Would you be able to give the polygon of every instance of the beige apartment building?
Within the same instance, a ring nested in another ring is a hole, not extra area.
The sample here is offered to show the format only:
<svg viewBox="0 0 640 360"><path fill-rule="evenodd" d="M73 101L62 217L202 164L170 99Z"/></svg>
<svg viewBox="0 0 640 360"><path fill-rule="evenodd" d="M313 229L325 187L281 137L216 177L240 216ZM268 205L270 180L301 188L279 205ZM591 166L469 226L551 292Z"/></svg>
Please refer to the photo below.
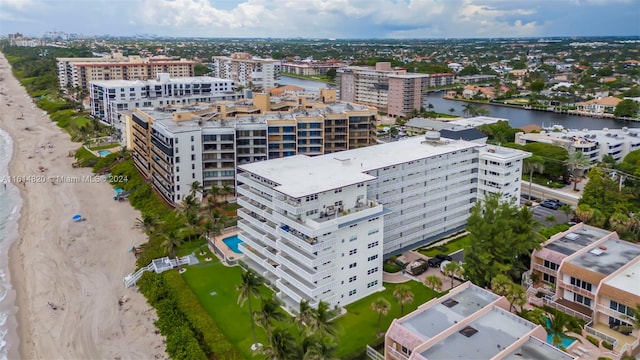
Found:
<svg viewBox="0 0 640 360"><path fill-rule="evenodd" d="M335 101L335 90L323 90L320 97L271 98L268 94L257 94L252 101L223 101L206 104L168 105L162 107L138 109L122 113L127 127L127 147L133 150L134 163L144 177L151 180L154 187L169 204L179 204L189 192L191 183L197 181L209 189L212 185L236 188L236 166L264 160L282 158L300 154L314 156L352 149L376 144L375 127L376 110L368 107Z"/></svg>
<svg viewBox="0 0 640 360"><path fill-rule="evenodd" d="M587 321L586 332L610 343L615 347L609 357L620 358L639 348L639 330L631 330L633 309L640 303L640 245L621 240L616 233L590 226L581 223L574 226L565 232L557 234L544 243L541 249L533 252L530 272L527 279L529 303L539 306L550 306Z"/></svg>
<svg viewBox="0 0 640 360"><path fill-rule="evenodd" d="M454 75L449 73L437 74L427 74L409 73L403 68L392 68L389 62L378 62L375 67L357 66L348 66L338 70L338 78L341 100L375 107L380 111L386 112L389 116L400 117L406 116L413 110L419 110L423 105L423 100L426 95L428 88L433 87L453 84Z"/></svg>
<svg viewBox="0 0 640 360"><path fill-rule="evenodd" d="M193 77L194 73L195 62L184 59L175 59L167 57L156 57L142 58L138 56L124 57L119 52L105 57L85 58L57 58L57 69L60 89L65 90L69 88L79 88L83 90L89 90L89 82L93 81L116 80L149 80L157 78L159 73L167 73L171 77Z"/></svg>
<svg viewBox="0 0 640 360"><path fill-rule="evenodd" d="M575 358L545 342L547 334L542 325L537 325L509 312L509 300L466 281L442 297L433 299L419 307L413 312L393 321L385 336L384 360L440 360L463 359L548 360L570 360Z"/></svg>

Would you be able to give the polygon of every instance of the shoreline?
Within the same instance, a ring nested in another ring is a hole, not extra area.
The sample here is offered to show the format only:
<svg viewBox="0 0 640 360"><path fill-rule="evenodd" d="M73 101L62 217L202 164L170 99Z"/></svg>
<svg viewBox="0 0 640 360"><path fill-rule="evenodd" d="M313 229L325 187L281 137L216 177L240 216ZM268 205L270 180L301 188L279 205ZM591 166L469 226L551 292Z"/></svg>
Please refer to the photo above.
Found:
<svg viewBox="0 0 640 360"><path fill-rule="evenodd" d="M46 180L63 176L81 178L91 174L87 168L72 168L73 158L68 157L68 153L82 145L71 141L70 136L49 119L47 114L37 107L14 76L4 54L0 54L0 108L0 126L13 138L13 151L9 166L9 174L13 177L31 176L31 180L17 184L22 202L18 224L18 238L12 243L8 254L11 285L15 292L17 330L20 342L16 344L22 359L65 358L69 359L100 358L166 358L164 340L153 323L157 316L144 297L134 289L125 289L121 279L135 269L135 257L126 249L146 243L146 236L132 227L133 220L141 215L127 203L113 202L113 187L109 184L87 183L54 183ZM88 221L74 223L70 217L80 212Z"/></svg>
<svg viewBox="0 0 640 360"><path fill-rule="evenodd" d="M4 337L6 354L9 359L16 358L19 354L21 358L20 347L20 330L18 316L18 309L17 291L15 287L15 273L10 259L13 246L18 240L19 228L19 223L21 220L23 201L18 188L12 184L8 184L4 189L6 193L5 203L10 206L4 229L6 237L2 241L0 245L0 259L3 263L4 269L0 268L0 271L4 270L6 286L6 291L5 298L1 300L6 306L4 310L7 317L5 325L8 332ZM8 136L11 146L7 146L8 163L1 165L6 166L7 174L10 174L10 165L13 159L13 153L15 150L15 143L12 139L9 133L1 129L2 133L2 137Z"/></svg>

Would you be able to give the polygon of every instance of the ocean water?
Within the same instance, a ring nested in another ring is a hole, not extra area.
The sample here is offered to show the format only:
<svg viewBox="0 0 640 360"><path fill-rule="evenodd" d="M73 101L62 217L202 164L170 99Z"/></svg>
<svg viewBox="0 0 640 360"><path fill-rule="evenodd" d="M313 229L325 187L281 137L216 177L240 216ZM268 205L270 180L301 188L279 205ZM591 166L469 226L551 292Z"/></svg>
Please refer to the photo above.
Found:
<svg viewBox="0 0 640 360"><path fill-rule="evenodd" d="M11 158L13 142L10 136L4 131L0 129L0 360L15 359L19 358L17 336L17 323L15 317L17 309L15 305L15 293L10 282L8 263L8 251L11 244L17 237L17 223L20 213L21 200L18 189L8 179L8 164Z"/></svg>

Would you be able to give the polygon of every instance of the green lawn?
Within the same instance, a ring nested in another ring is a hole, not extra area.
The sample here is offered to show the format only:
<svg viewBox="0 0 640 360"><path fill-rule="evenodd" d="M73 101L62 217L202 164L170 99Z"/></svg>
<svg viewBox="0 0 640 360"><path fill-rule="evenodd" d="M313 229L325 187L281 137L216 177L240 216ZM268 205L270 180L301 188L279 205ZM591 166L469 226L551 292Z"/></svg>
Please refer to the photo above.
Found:
<svg viewBox="0 0 640 360"><path fill-rule="evenodd" d="M253 342L247 302L242 308L237 304L238 294L236 287L241 281L242 268L238 267L226 267L213 256L214 261L201 263L197 265L189 266L188 270L183 274L183 278L195 293L204 308L210 315L225 335L247 359L260 358L254 357L250 349ZM266 336L264 330L256 325L256 332L259 342L266 343ZM252 302L253 309L257 310L259 306L259 300L254 298ZM262 291L264 295L271 294L270 290L265 287ZM215 291L215 295L210 294Z"/></svg>
<svg viewBox="0 0 640 360"><path fill-rule="evenodd" d="M366 345L375 343L377 339L376 336L378 315L372 310L371 305L378 297L384 297L391 304L391 308L387 316L383 316L381 323L381 330L384 332L390 325L393 319L400 317L400 307L393 296L393 291L399 284L384 283L386 289L382 292L371 295L354 303L347 306L347 314L337 320L338 328L339 347L336 354L339 358L348 357L358 352L364 352ZM414 303L405 305L404 315L416 309L420 305L440 295L431 289L416 281L411 281L404 283L410 287L414 295Z"/></svg>
<svg viewBox="0 0 640 360"><path fill-rule="evenodd" d="M468 238L469 237L465 235L450 241L442 245L433 247L428 246L417 250L422 254L429 257L433 257L439 254L450 254L465 247Z"/></svg>
<svg viewBox="0 0 640 360"><path fill-rule="evenodd" d="M201 264L189 266L187 271L182 275L184 279L194 292L206 310L227 337L247 359L262 358L253 355L250 349L252 342L248 307L246 303L242 308L237 303L238 293L235 289L241 280L242 269L238 267L226 267L215 258L213 262L203 262L202 258L212 256L206 248L207 255L201 257ZM359 352L363 352L367 344L373 344L376 340L377 315L371 309L371 303L381 295L392 304L389 314L382 319L382 331L387 329L393 319L400 316L400 308L393 296L393 291L398 284L385 284L386 290L380 293L373 294L366 298L347 306L347 314L337 319L339 344L337 355L343 357ZM415 281L407 282L414 294L414 303L405 306L404 314L416 309L421 304L437 296L436 292ZM266 335L262 328L256 326L258 341L262 343L266 343ZM266 295L271 294L271 290L264 287L261 291ZM259 305L259 299L253 299L254 311ZM198 252L195 242L193 247L185 246ZM215 291L215 295L210 294Z"/></svg>

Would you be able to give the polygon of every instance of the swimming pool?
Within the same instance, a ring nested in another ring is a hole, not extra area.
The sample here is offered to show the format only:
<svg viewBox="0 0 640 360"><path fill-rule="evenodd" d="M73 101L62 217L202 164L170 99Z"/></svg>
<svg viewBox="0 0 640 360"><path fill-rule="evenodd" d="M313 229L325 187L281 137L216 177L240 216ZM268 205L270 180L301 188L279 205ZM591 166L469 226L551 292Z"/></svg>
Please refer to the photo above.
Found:
<svg viewBox="0 0 640 360"><path fill-rule="evenodd" d="M576 340L562 336L560 336L561 340L561 344L558 345L561 346L566 349L573 344ZM548 334L547 337L547 343L553 345L553 334ZM547 317L545 320L546 320L547 325L550 325L550 321Z"/></svg>
<svg viewBox="0 0 640 360"><path fill-rule="evenodd" d="M98 153L100 156L101 157L105 157L111 154L111 151L107 150L99 150Z"/></svg>
<svg viewBox="0 0 640 360"><path fill-rule="evenodd" d="M239 239L237 235L236 235L229 237L225 238L222 240L225 245L235 253L238 254L242 254L242 253L239 249L239 244L243 242Z"/></svg>

